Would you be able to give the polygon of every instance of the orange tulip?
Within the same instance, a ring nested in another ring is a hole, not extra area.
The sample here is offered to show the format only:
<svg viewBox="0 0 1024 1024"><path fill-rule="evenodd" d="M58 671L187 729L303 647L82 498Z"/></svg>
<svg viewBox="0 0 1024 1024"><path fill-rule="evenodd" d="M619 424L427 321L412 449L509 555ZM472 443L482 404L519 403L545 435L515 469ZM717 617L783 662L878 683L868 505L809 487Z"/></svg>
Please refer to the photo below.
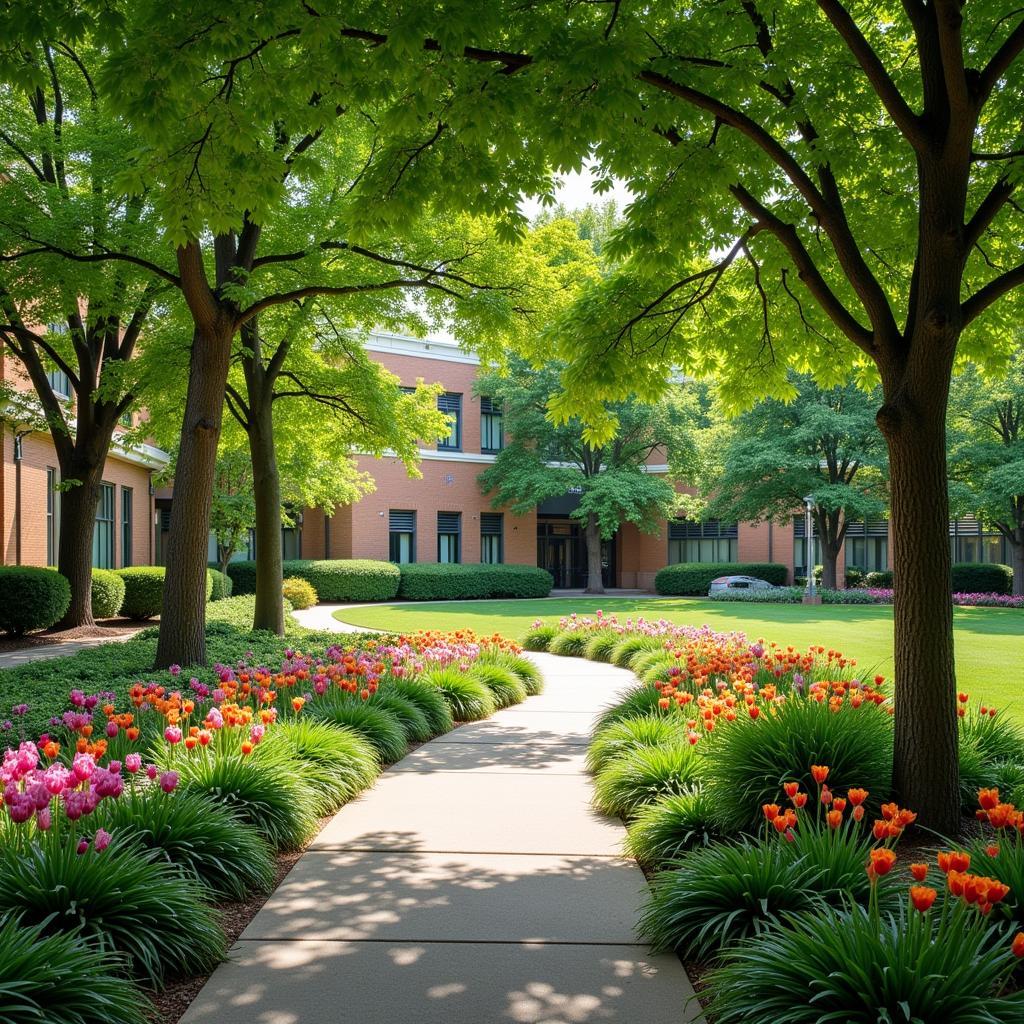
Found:
<svg viewBox="0 0 1024 1024"><path fill-rule="evenodd" d="M842 811L833 809L828 812L827 819L829 826L834 829L838 828L841 824L843 818Z"/></svg>
<svg viewBox="0 0 1024 1024"><path fill-rule="evenodd" d="M927 876L928 866L926 863L914 863L910 865L911 874L917 882L923 882Z"/></svg>
<svg viewBox="0 0 1024 1024"><path fill-rule="evenodd" d="M811 773L816 783L820 785L824 783L828 777L830 769L826 766L812 765L811 768Z"/></svg>
<svg viewBox="0 0 1024 1024"><path fill-rule="evenodd" d="M915 886L910 889L910 896L912 904L916 910L923 913L931 907L937 897L937 893L935 889L924 886Z"/></svg>
<svg viewBox="0 0 1024 1024"><path fill-rule="evenodd" d="M870 855L870 866L876 876L882 876L888 873L893 866L897 858L895 852L888 848L883 847L871 850Z"/></svg>
<svg viewBox="0 0 1024 1024"><path fill-rule="evenodd" d="M797 793L793 798L793 802L796 807L802 808L806 805L808 797L806 793Z"/></svg>
<svg viewBox="0 0 1024 1024"><path fill-rule="evenodd" d="M854 806L861 806L868 796L868 792L860 787L848 790L847 797L850 803Z"/></svg>
<svg viewBox="0 0 1024 1024"><path fill-rule="evenodd" d="M780 808L777 804L767 804L767 803L762 806L762 810L767 820L771 821L778 817Z"/></svg>
<svg viewBox="0 0 1024 1024"><path fill-rule="evenodd" d="M783 787L787 797L791 798L795 797L799 789L799 784L796 782L786 782Z"/></svg>
<svg viewBox="0 0 1024 1024"><path fill-rule="evenodd" d="M999 792L998 788L981 788L978 793L978 800L981 807L986 810L991 810L999 804Z"/></svg>
<svg viewBox="0 0 1024 1024"><path fill-rule="evenodd" d="M1011 948L1013 955L1018 958L1024 958L1024 932L1018 932L1012 941Z"/></svg>

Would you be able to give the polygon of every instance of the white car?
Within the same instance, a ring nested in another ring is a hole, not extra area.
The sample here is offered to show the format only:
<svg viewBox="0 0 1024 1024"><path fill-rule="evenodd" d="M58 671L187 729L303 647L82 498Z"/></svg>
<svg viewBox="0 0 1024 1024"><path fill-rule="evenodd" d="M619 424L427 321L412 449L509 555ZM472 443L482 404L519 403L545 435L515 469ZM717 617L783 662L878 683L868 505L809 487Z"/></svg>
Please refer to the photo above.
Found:
<svg viewBox="0 0 1024 1024"><path fill-rule="evenodd" d="M730 590L756 590L775 589L775 585L758 578L742 575L731 575L715 578L711 583L708 592L709 596L719 592Z"/></svg>

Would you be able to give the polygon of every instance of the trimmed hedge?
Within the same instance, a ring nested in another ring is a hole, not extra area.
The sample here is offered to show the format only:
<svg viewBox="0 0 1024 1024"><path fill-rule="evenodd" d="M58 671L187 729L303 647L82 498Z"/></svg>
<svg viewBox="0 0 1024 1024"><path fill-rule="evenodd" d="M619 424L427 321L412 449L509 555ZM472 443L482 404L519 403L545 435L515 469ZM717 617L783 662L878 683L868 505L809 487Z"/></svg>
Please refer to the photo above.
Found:
<svg viewBox="0 0 1024 1024"><path fill-rule="evenodd" d="M59 621L70 605L71 593L69 581L53 569L22 566L0 567L0 630L16 635L21 635L29 631L45 629Z"/></svg>
<svg viewBox="0 0 1024 1024"><path fill-rule="evenodd" d="M164 566L137 566L114 571L125 583L125 596L121 611L124 616L137 620L145 620L161 613L165 571ZM214 584L212 571L208 569L206 580L206 600L210 602Z"/></svg>
<svg viewBox="0 0 1024 1024"><path fill-rule="evenodd" d="M125 594L125 582L115 571L95 568L92 570L91 585L91 601L93 618L112 618L118 615L123 605Z"/></svg>
<svg viewBox="0 0 1024 1024"><path fill-rule="evenodd" d="M1012 593L1013 571L1009 566L993 563L958 563L951 566L952 588L953 593L993 593L1006 595Z"/></svg>
<svg viewBox="0 0 1024 1024"><path fill-rule="evenodd" d="M865 574L862 585L868 588L875 589L891 589L893 586L893 570L884 570L882 571L872 571Z"/></svg>
<svg viewBox="0 0 1024 1024"><path fill-rule="evenodd" d="M662 568L655 576L655 590L660 595L695 595L706 596L712 581L720 576L735 575L749 575L777 585L784 585L787 580L787 566L775 563L679 563Z"/></svg>
<svg viewBox="0 0 1024 1024"><path fill-rule="evenodd" d="M533 566L509 564L407 564L401 566L401 580L397 596L412 600L436 600L490 598L536 598L548 596L553 584L552 574Z"/></svg>
<svg viewBox="0 0 1024 1024"><path fill-rule="evenodd" d="M231 578L214 566L210 565L208 569L213 582L211 595L209 601L218 601L232 596L233 588L233 584Z"/></svg>
<svg viewBox="0 0 1024 1024"><path fill-rule="evenodd" d="M287 560L283 562L283 576L303 579L312 585L321 601L333 602L389 600L398 594L400 576L399 567L389 562L362 559L358 560ZM235 595L255 594L256 576L256 561L239 561L228 564L228 573L233 582Z"/></svg>

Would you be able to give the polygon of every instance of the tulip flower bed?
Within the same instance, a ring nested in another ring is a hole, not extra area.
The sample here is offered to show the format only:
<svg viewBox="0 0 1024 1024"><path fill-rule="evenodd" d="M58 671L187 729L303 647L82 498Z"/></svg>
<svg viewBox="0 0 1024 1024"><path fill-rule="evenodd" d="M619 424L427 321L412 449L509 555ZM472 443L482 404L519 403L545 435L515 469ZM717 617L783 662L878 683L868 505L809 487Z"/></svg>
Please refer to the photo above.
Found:
<svg viewBox="0 0 1024 1024"><path fill-rule="evenodd" d="M612 662L633 671L638 681L601 715L588 752L597 808L627 821L626 850L650 871L651 894L639 926L656 950L677 952L700 979L709 1021L760 1024L821 1021L1021 1021L1024 1017L1021 962L1024 950L1024 813L1024 737L1013 723L959 693L961 779L965 814L977 817L970 842L923 855L922 837L904 838L917 815L892 801L892 707L883 676L862 677L854 660L818 644L803 652L747 636L599 614L535 623L523 642L527 648Z"/></svg>
<svg viewBox="0 0 1024 1024"><path fill-rule="evenodd" d="M209 682L172 668L167 681L139 680L120 690L71 690L65 708L41 734L27 735L25 713L16 716L0 768L4 804L0 816L0 987L4 1019L73 1021L82 1024L142 1024L152 1011L139 985L156 992L170 980L211 971L227 949L219 905L270 889L275 877L275 855L308 843L322 819L371 784L385 765L404 756L410 745L451 729L456 722L486 714L540 690L540 675L516 645L497 637L481 638L462 631L361 640L353 647L333 645L314 654L288 648L273 666L247 657L217 665ZM65 994L73 976L79 981L74 997Z"/></svg>

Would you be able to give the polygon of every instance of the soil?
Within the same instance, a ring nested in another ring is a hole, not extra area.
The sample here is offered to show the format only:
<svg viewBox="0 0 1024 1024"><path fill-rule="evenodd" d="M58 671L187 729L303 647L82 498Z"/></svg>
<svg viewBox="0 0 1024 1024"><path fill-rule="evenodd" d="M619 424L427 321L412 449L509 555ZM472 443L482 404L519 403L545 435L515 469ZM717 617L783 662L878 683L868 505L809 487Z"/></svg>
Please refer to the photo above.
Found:
<svg viewBox="0 0 1024 1024"><path fill-rule="evenodd" d="M18 637L12 636L0 636L0 653L6 653L29 649L37 646L46 646L88 639L109 639L133 634L155 624L156 620L139 621L118 618L99 621L96 625L79 627L62 630L53 629Z"/></svg>

